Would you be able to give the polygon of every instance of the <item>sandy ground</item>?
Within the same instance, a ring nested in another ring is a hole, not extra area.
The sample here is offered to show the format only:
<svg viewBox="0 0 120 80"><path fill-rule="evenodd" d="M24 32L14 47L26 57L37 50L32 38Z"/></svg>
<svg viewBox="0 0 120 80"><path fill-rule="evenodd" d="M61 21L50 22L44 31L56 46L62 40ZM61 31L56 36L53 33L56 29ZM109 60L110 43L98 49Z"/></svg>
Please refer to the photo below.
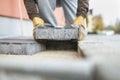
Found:
<svg viewBox="0 0 120 80"><path fill-rule="evenodd" d="M77 52L75 51L58 51L60 50L56 51L52 51L48 50L50 51L45 51L31 55L8 55L0 54L0 58L14 58L19 59L24 58L27 59L25 58L30 59L78 59L77 54Z"/></svg>

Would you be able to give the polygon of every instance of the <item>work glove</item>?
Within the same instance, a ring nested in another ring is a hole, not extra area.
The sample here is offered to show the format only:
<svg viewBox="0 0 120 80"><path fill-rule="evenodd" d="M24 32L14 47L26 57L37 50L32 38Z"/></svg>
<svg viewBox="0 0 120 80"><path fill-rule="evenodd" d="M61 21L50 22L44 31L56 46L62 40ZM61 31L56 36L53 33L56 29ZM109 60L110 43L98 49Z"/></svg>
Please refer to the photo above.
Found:
<svg viewBox="0 0 120 80"><path fill-rule="evenodd" d="M86 33L84 22L84 17L80 16L78 16L73 22L71 25L73 27L78 27L78 41L84 40Z"/></svg>
<svg viewBox="0 0 120 80"><path fill-rule="evenodd" d="M35 28L36 27L44 27L44 20L42 18L38 17L34 17L32 21Z"/></svg>
<svg viewBox="0 0 120 80"><path fill-rule="evenodd" d="M33 36L36 41L36 36L35 38L36 34L35 32L36 28L39 28L37 27L43 28L44 26L44 20L42 18L38 17L34 17L32 21L33 23L34 28L33 29Z"/></svg>

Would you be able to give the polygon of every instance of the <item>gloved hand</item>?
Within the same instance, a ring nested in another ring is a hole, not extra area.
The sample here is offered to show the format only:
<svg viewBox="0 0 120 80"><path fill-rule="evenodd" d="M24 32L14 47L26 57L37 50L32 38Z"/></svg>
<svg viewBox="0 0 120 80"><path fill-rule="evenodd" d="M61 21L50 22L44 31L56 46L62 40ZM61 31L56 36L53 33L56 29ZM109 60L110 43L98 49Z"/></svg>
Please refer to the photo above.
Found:
<svg viewBox="0 0 120 80"><path fill-rule="evenodd" d="M73 25L79 25L83 27L84 29L84 18L81 16L79 16L73 21L72 26L73 27L77 27L75 26Z"/></svg>
<svg viewBox="0 0 120 80"><path fill-rule="evenodd" d="M73 22L71 26L74 27L78 27L79 29L78 37L78 41L84 40L84 38L86 34L84 33L86 33L85 30L86 32L84 22L84 17L80 16L78 16Z"/></svg>
<svg viewBox="0 0 120 80"><path fill-rule="evenodd" d="M39 27L44 27L44 20L42 18L38 17L34 17L32 21L35 28L36 27L38 26Z"/></svg>
<svg viewBox="0 0 120 80"><path fill-rule="evenodd" d="M34 17L32 21L33 23L34 28L33 29L33 35L34 39L36 39L35 35L36 37L35 30L37 27L43 28L44 26L44 20L39 17Z"/></svg>

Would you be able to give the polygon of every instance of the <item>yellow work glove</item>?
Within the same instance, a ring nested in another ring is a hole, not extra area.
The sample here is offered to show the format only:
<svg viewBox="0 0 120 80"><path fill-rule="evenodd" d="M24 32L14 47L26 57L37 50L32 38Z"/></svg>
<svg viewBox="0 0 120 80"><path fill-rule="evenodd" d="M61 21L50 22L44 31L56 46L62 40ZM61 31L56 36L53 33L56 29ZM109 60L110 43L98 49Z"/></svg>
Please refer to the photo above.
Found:
<svg viewBox="0 0 120 80"><path fill-rule="evenodd" d="M44 20L39 17L34 17L32 21L33 23L34 28L33 29L33 35L34 39L36 39L35 35L36 37L35 30L37 27L43 28L44 26Z"/></svg>
<svg viewBox="0 0 120 80"><path fill-rule="evenodd" d="M78 17L73 21L72 25L81 25L84 29L85 28L84 25L84 17L80 16ZM76 26L72 26L74 27Z"/></svg>
<svg viewBox="0 0 120 80"><path fill-rule="evenodd" d="M78 41L84 40L85 34L85 30L84 21L84 17L80 16L78 16L73 22L71 26L74 27L78 27L79 29L78 37Z"/></svg>
<svg viewBox="0 0 120 80"><path fill-rule="evenodd" d="M38 17L34 17L32 21L35 28L36 27L38 26L39 27L44 27L44 20L42 18Z"/></svg>

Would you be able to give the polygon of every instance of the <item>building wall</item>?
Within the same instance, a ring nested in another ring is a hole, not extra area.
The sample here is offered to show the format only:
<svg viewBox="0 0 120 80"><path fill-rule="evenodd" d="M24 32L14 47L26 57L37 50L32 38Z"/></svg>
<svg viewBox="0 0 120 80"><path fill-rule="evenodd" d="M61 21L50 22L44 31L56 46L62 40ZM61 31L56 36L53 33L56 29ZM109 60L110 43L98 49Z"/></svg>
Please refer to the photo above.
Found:
<svg viewBox="0 0 120 80"><path fill-rule="evenodd" d="M32 28L33 30L32 22L29 20L25 20L22 22L22 26L21 27L21 23L19 19L6 17L0 17L0 37L14 36L32 36Z"/></svg>
<svg viewBox="0 0 120 80"><path fill-rule="evenodd" d="M18 18L20 17L19 4L19 0L2 0L0 2L0 16L5 16L9 17ZM54 15L58 17L56 17L57 19L59 24L63 24L64 22L64 18L62 8L56 8L54 13L56 14ZM22 12L23 18L28 19L27 11L26 11L23 0L20 0L21 2ZM63 22L62 23L62 21L63 21Z"/></svg>
<svg viewBox="0 0 120 80"><path fill-rule="evenodd" d="M19 0L2 0L0 2L0 16L4 16L16 18L19 18L20 14L19 9L19 5L18 7L19 3L18 5ZM23 0L20 0L21 2L22 9L22 13L24 18L28 19L27 13L24 5Z"/></svg>

